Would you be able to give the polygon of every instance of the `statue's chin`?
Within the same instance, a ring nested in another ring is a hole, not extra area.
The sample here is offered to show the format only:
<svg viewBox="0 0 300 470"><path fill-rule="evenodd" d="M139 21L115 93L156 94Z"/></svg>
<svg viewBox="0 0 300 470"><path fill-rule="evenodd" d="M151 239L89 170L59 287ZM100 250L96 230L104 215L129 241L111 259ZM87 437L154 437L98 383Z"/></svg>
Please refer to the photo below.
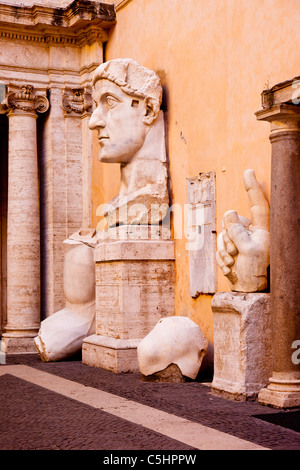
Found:
<svg viewBox="0 0 300 470"><path fill-rule="evenodd" d="M127 163L130 161L131 157L132 156L128 157L128 155L122 156L124 155L120 155L114 156L116 155L101 154L101 152L100 151L98 158L100 162L105 163Z"/></svg>

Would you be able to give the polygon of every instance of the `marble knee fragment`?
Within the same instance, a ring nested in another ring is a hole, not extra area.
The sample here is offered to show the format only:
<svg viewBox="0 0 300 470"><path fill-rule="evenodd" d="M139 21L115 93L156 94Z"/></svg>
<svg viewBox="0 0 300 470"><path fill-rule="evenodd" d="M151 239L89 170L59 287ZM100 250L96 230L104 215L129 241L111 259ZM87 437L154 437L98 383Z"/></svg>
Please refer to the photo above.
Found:
<svg viewBox="0 0 300 470"><path fill-rule="evenodd" d="M207 351L208 345L208 341L199 326L189 318L181 316L172 316L160 320L150 332L139 344L137 349L139 368L141 373L146 376L151 375L163 370L171 364L176 364L179 368L183 376L193 379L197 377L202 361Z"/></svg>

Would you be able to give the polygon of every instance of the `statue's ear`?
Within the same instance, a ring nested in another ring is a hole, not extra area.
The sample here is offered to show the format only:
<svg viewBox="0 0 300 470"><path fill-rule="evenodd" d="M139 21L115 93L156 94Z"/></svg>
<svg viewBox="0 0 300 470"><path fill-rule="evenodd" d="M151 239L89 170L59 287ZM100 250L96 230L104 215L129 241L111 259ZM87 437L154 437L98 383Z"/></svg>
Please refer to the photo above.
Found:
<svg viewBox="0 0 300 470"><path fill-rule="evenodd" d="M145 114L143 120L143 122L149 125L151 125L157 117L159 113L159 108L157 102L153 99L149 97L146 97L144 101L145 110Z"/></svg>

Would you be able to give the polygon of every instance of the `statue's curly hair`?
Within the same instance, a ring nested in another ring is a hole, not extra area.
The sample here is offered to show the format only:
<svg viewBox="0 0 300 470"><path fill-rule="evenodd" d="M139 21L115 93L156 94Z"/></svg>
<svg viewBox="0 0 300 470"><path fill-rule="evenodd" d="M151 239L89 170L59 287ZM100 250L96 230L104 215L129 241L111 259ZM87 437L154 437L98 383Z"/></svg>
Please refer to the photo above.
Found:
<svg viewBox="0 0 300 470"><path fill-rule="evenodd" d="M142 66L137 62L131 59L115 59L103 63L95 70L93 78L93 86L98 80L105 79L113 82L117 85L127 94L134 97L143 99L150 98L156 111L159 111L162 101L162 87L160 79L156 73Z"/></svg>

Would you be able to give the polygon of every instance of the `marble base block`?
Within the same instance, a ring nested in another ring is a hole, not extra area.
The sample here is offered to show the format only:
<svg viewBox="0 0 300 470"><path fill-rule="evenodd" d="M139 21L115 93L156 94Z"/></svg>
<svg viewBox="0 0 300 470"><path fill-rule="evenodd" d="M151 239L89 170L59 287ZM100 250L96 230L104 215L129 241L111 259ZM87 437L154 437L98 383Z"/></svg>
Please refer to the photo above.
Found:
<svg viewBox="0 0 300 470"><path fill-rule="evenodd" d="M84 340L82 348L82 352L83 362L90 366L97 367L118 373L139 372L137 356L137 347L140 341L141 340L125 340L94 334Z"/></svg>
<svg viewBox="0 0 300 470"><path fill-rule="evenodd" d="M137 351L137 345L154 327L159 320L163 317L174 315L174 244L172 240L133 239L119 240L108 240L101 242L95 249L96 275L96 334L83 340L82 353L82 359L83 363L117 372L138 372Z"/></svg>
<svg viewBox="0 0 300 470"><path fill-rule="evenodd" d="M273 376L269 379L269 383L268 387L263 388L259 393L258 397L258 401L262 404L274 407L275 408L296 408L300 407L300 383L299 372L297 377L296 375L287 373L273 373Z"/></svg>
<svg viewBox="0 0 300 470"><path fill-rule="evenodd" d="M2 351L1 340L0 342L0 364L6 364L6 353Z"/></svg>
<svg viewBox="0 0 300 470"><path fill-rule="evenodd" d="M236 400L244 400L255 399L262 388L268 383L272 370L271 324L270 307L270 295L265 293L246 293L225 292L216 294L213 298L212 302L214 337L214 375L212 385L212 392Z"/></svg>

